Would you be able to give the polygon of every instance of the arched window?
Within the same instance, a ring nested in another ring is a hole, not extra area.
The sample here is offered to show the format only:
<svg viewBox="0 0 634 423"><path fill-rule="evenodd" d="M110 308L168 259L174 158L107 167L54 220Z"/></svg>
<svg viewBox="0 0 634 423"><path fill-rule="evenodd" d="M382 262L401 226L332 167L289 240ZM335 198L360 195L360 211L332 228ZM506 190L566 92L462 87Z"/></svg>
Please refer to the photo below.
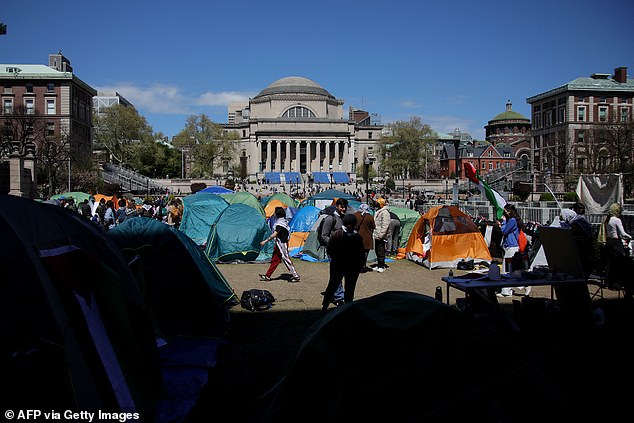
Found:
<svg viewBox="0 0 634 423"><path fill-rule="evenodd" d="M316 118L315 114L309 109L305 107L301 106L294 106L285 111L282 117L287 118Z"/></svg>

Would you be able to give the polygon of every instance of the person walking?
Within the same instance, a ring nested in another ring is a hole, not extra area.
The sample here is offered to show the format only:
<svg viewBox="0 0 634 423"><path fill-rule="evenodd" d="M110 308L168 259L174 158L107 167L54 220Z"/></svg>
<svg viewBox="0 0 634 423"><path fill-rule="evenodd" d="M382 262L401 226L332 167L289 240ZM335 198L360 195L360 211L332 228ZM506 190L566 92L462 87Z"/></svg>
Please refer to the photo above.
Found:
<svg viewBox="0 0 634 423"><path fill-rule="evenodd" d="M281 261L291 273L291 277L290 282L300 282L300 277L295 268L290 257L288 247L288 242L290 239L290 228L286 217L286 213L284 207L275 207L274 214L277 219L275 224L273 233L267 238L259 243L263 246L269 241L275 239L275 245L272 256L271 262L269 268L265 274L259 275L261 281L271 281L271 276L278 266Z"/></svg>
<svg viewBox="0 0 634 423"><path fill-rule="evenodd" d="M391 218L387 201L383 198L378 198L376 202L379 208L375 213L374 218L376 226L373 235L375 247L375 251L377 258L377 266L373 269L381 273L386 270L385 260L386 254L386 247L387 239Z"/></svg>
<svg viewBox="0 0 634 423"><path fill-rule="evenodd" d="M357 223L356 217L351 214L347 214L343 217L342 228L338 229L330 238L327 247L328 254L330 258L330 275L328 284L326 288L322 302L322 312L327 311L329 304L333 301L335 292L344 280L345 281L344 302L349 303L353 301L357 281L362 268L363 268L365 255L364 252L363 239L359 233L354 229Z"/></svg>
<svg viewBox="0 0 634 423"><path fill-rule="evenodd" d="M364 260L361 272L363 273L373 270L367 266L367 258L370 250L374 248L373 233L376 226L374 219L370 211L368 204L363 203L360 206L358 211L354 213L356 220L356 229L363 239L364 255Z"/></svg>

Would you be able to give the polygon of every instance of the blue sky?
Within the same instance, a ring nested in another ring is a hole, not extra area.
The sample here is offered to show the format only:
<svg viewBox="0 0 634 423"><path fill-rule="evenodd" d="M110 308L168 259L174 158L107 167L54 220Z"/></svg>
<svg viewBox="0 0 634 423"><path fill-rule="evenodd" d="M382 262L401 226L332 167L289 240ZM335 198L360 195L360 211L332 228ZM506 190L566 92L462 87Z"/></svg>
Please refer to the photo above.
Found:
<svg viewBox="0 0 634 423"><path fill-rule="evenodd" d="M343 101L346 112L350 106L381 115L383 124L416 116L439 132L449 133L456 127L478 139L483 139L486 122L505 110L507 98L513 103L513 110L529 118L530 110L525 99L592 73L613 73L615 67L627 66L630 77L634 77L634 3L630 0L590 1L586 0L480 1L377 1L323 0L318 2L245 0L236 2L110 0L105 2L60 0L53 3L6 1L0 8L0 22L7 24L7 34L0 37L0 63L23 64L48 64L48 55L60 50L69 59L76 75L94 88L116 90L133 103L154 129L172 137L182 129L189 114L207 114L214 122L226 123L228 102L251 98L276 80L290 75L309 78Z"/></svg>

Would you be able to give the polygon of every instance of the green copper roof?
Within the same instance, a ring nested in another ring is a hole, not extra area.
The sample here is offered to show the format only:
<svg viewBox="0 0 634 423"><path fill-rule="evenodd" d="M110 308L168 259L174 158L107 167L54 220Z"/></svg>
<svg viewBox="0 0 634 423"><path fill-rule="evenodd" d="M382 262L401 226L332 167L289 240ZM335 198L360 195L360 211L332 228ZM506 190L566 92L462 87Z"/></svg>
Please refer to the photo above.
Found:
<svg viewBox="0 0 634 423"><path fill-rule="evenodd" d="M499 114L493 118L490 122L496 121L513 120L524 120L528 121L528 119L519 113L512 111L506 111Z"/></svg>
<svg viewBox="0 0 634 423"><path fill-rule="evenodd" d="M597 74L597 77L579 77L561 86L540 94L527 98L527 102L530 103L557 94L569 91L622 92L630 92L634 93L634 79L628 78L626 83L619 83L607 74Z"/></svg>

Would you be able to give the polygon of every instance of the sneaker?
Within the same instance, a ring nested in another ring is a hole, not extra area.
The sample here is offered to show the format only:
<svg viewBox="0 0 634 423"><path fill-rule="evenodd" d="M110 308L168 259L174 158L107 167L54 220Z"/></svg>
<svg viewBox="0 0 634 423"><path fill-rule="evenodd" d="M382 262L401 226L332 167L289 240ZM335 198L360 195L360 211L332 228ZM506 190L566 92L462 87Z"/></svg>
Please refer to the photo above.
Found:
<svg viewBox="0 0 634 423"><path fill-rule="evenodd" d="M510 288L502 288L500 293L497 293L496 296L499 297L509 297L513 295L513 290Z"/></svg>
<svg viewBox="0 0 634 423"><path fill-rule="evenodd" d="M297 277L292 277L290 280L290 282L295 283L300 282L300 278L299 276Z"/></svg>
<svg viewBox="0 0 634 423"><path fill-rule="evenodd" d="M381 273L385 272L385 268L381 267L378 267L374 268L374 270L380 273Z"/></svg>
<svg viewBox="0 0 634 423"><path fill-rule="evenodd" d="M335 307L339 307L345 304L344 300L333 300L332 303Z"/></svg>
<svg viewBox="0 0 634 423"><path fill-rule="evenodd" d="M260 274L259 277L261 281L271 281L271 278L265 274Z"/></svg>
<svg viewBox="0 0 634 423"><path fill-rule="evenodd" d="M532 290L532 287L531 286L527 286L525 289L525 296L529 297Z"/></svg>

